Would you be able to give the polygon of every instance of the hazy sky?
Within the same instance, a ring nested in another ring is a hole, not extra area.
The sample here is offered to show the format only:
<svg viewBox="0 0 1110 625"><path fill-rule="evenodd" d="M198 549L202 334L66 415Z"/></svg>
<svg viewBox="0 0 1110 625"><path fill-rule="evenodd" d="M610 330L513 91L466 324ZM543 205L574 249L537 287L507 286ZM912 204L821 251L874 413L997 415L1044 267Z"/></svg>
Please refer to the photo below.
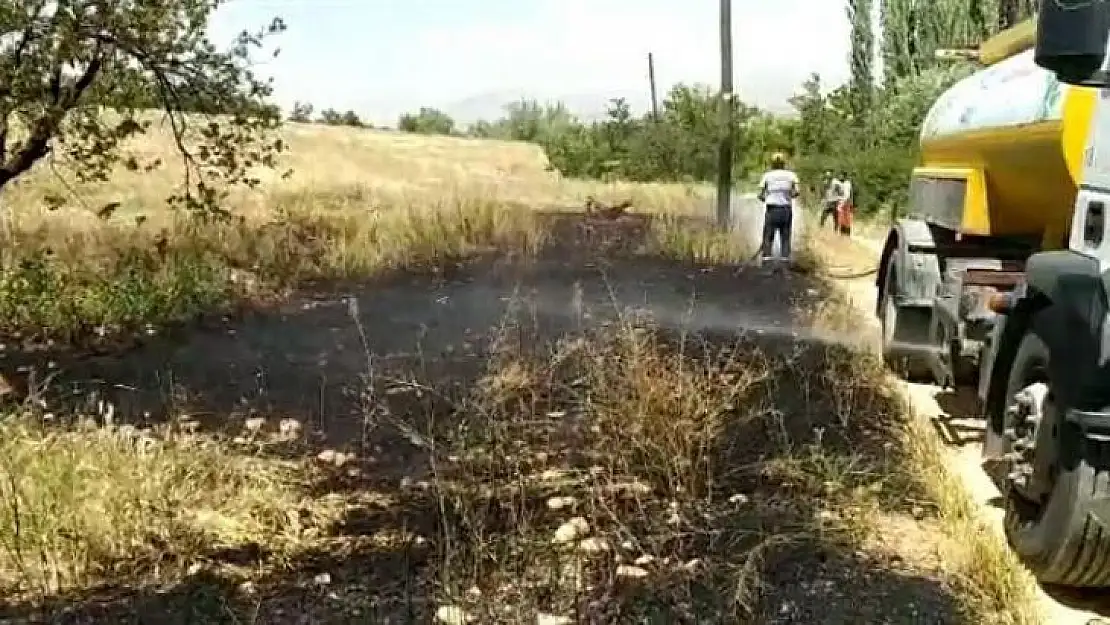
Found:
<svg viewBox="0 0 1110 625"><path fill-rule="evenodd" d="M472 98L481 101L524 94L541 99L574 96L628 96L637 107L647 106L646 54L654 51L660 92L677 81L719 84L718 0L233 0L216 14L211 31L216 42L229 40L239 29L257 27L276 15L285 18L289 29L276 41L282 53L263 68L276 79L277 99L286 108L295 100L308 100L318 108L354 109L369 119L392 124L399 113L423 106L449 106ZM846 77L847 23L842 2L835 0L733 0L735 77L742 99L778 109L809 73L816 71L836 82Z"/></svg>

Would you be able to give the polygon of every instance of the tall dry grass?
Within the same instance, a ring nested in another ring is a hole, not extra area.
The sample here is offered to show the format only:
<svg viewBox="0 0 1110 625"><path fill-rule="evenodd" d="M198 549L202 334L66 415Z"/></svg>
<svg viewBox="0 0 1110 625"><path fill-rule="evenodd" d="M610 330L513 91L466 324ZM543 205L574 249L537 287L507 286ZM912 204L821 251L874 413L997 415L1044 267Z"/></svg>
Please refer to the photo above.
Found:
<svg viewBox="0 0 1110 625"><path fill-rule="evenodd" d="M439 442L455 460L440 467L435 484L453 547L450 557L435 563L441 584L440 601L481 622L529 622L543 612L559 622L606 622L618 618L667 622L757 622L775 608L780 589L768 585L768 574L799 551L848 550L861 537L874 504L867 483L881 478L880 459L837 446L849 430L823 415L811 419L782 402L777 389L796 362L790 354L726 337L678 336L655 328L649 321L626 317L612 328L588 331L536 352L518 346L506 348L459 411L471 416L441 435ZM827 402L829 389L821 386L812 399Z"/></svg>
<svg viewBox="0 0 1110 625"><path fill-rule="evenodd" d="M940 542L948 569L968 606L988 618L1001 622L1032 625L1043 621L1035 580L1014 554L985 523L961 477L955 473L948 461L952 454L927 418L915 414L896 378L872 356L866 360L869 369L867 377L884 386L897 398L898 412L904 415L892 433L905 450L904 465L898 469L917 483L933 507L945 540ZM853 303L849 298L855 293L868 290L865 283L875 280L870 276L853 280L863 289L844 283L834 283L831 296L809 313L814 327L833 336L875 336L874 320L866 314L867 308ZM810 239L808 246L815 264L822 267L859 268L873 266L876 254L867 246L832 234L818 233ZM876 339L863 344L872 355L878 348Z"/></svg>
<svg viewBox="0 0 1110 625"><path fill-rule="evenodd" d="M308 280L369 278L388 270L417 268L492 249L532 252L541 244L543 235L532 210L580 206L591 195L605 201L631 199L641 211L696 212L705 202L705 191L698 186L598 184L564 180L549 170L541 149L531 144L420 136L389 132L290 124L283 130L289 149L277 169L261 171L262 187L256 192L236 190L227 202L236 218L231 223L203 224L166 210L164 200L184 181L169 133L160 125L125 149L148 158L160 157L167 165L148 174L119 169L107 183L75 185L64 164L43 163L0 197L11 216L11 234L0 255L0 330L12 334L44 334L64 341L93 331L101 334L142 324L180 320L198 312L269 295ZM109 202L122 203L109 219L98 218L95 209ZM46 196L66 197L68 203L59 210L47 209ZM294 172L287 180L280 175L288 167Z"/></svg>
<svg viewBox="0 0 1110 625"><path fill-rule="evenodd" d="M139 429L114 425L100 417L86 416L65 424L47 423L31 412L3 415L0 425L0 587L7 601L42 600L104 585L139 585L180 581L188 572L224 551L263 545L272 560L279 563L311 542L306 530L326 518L325 508L304 494L305 469L301 464L270 459L179 426Z"/></svg>

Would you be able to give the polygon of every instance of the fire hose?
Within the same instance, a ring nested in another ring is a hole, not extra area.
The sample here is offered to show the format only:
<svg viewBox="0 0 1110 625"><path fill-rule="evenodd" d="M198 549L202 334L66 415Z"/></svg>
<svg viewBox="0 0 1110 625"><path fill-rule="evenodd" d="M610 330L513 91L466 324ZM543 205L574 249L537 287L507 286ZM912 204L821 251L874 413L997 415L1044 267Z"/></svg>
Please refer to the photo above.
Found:
<svg viewBox="0 0 1110 625"><path fill-rule="evenodd" d="M821 270L806 273L814 273L819 276L836 280L848 280L859 279L875 275L879 270L879 264L869 269L846 273L838 273ZM760 257L762 250L758 250L748 259L747 264L751 264L757 261Z"/></svg>

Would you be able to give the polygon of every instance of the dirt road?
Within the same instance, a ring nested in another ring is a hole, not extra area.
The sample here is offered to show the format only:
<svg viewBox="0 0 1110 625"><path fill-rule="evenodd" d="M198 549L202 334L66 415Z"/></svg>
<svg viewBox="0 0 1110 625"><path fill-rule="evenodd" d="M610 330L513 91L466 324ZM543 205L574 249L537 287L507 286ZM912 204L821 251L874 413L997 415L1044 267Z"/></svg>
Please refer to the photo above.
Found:
<svg viewBox="0 0 1110 625"><path fill-rule="evenodd" d="M980 466L980 454L983 437L983 422L978 418L973 389L946 390L934 385L901 382L907 397L920 416L929 419L947 444L951 456L949 465L957 471L983 517L1000 539L1004 541L1001 495ZM1054 625L1086 625L1109 622L1102 620L1110 615L1110 598L1104 593L1092 593L1040 588L1039 596L1045 615L1045 622ZM878 321L874 315L877 292L873 276L841 282L854 305L878 327ZM857 238L856 242L877 257L881 253L882 241L869 238Z"/></svg>

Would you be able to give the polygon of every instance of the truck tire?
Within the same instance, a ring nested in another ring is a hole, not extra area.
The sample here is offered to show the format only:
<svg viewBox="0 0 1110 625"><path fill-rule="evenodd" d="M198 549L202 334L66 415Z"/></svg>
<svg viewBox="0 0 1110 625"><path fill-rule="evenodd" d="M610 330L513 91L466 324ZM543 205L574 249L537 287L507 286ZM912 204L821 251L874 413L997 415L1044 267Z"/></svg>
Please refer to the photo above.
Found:
<svg viewBox="0 0 1110 625"><path fill-rule="evenodd" d="M931 368L919 357L905 353L893 341L899 313L893 294L897 292L898 285L896 271L897 251L893 251L888 260L885 270L882 290L879 294L879 311L881 330L881 350L884 361L891 370L910 382L932 382L934 377Z"/></svg>
<svg viewBox="0 0 1110 625"><path fill-rule="evenodd" d="M1033 456L1044 458L1032 466L1042 480L1038 497L1032 498L1010 478L1006 482L1004 527L1008 542L1023 562L1041 583L1080 587L1110 587L1110 530L1094 513L1096 505L1110 497L1110 474L1097 472L1086 463L1059 462L1056 457L1063 422L1051 404L1051 387L1032 450ZM1047 383L1047 370L1050 354L1044 342L1034 334L1027 332L1018 348L1007 383L1007 398L1012 398L1036 380ZM1074 463L1075 469L1064 468Z"/></svg>

